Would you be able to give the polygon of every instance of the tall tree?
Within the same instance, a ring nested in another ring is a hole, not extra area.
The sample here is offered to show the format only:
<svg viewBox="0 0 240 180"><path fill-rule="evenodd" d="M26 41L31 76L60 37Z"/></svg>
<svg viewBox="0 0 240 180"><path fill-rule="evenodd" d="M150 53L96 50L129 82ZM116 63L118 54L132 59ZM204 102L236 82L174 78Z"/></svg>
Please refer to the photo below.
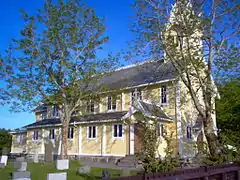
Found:
<svg viewBox="0 0 240 180"><path fill-rule="evenodd" d="M61 158L65 158L67 154L67 133L70 120L72 113L84 106L84 102L90 95L97 76L92 77L95 73L107 71L110 67L114 68L114 61L112 57L101 60L96 58L96 53L108 39L104 34L106 29L103 24L103 19L99 18L92 9L77 0L71 0L67 1L59 0L57 2L50 0L46 0L43 9L39 9L35 15L30 15L23 11L24 27L21 31L21 38L15 39L7 51L1 57L1 73L6 83L6 87L2 89L1 96L5 103L11 103L14 110L30 109L42 102L49 104L55 104L58 106L60 119L62 123L62 135Z"/></svg>
<svg viewBox="0 0 240 180"><path fill-rule="evenodd" d="M211 156L217 158L221 153L212 116L212 113L215 112L214 103L214 99L217 95L216 88L213 82L212 76L215 62L224 65L238 50L239 45L237 43L240 37L239 28L240 23L238 20L240 13L240 5L238 1L230 0L178 0L174 1L170 0L136 0L134 6L136 13L134 17L132 28L136 35L132 48L134 53L129 53L129 57L136 56L142 56L163 58L172 64L188 91L190 95L195 107L202 118L204 127L204 131Z"/></svg>

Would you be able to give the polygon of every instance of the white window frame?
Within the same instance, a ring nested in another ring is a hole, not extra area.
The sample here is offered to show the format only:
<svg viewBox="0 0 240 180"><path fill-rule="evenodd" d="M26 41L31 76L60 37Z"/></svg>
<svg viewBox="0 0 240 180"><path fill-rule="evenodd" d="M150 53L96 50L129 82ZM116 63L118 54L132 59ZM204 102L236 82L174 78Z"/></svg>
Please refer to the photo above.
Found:
<svg viewBox="0 0 240 180"><path fill-rule="evenodd" d="M97 126L95 125L91 125L87 126L87 139L92 140L98 139L97 138ZM90 138L89 135L89 127L92 127L91 129L92 133L91 131L91 136ZM92 137L93 135L93 127L96 127L95 128L95 137Z"/></svg>
<svg viewBox="0 0 240 180"><path fill-rule="evenodd" d="M39 130L35 130L33 131L32 140L35 141L36 141L40 140L40 131Z"/></svg>
<svg viewBox="0 0 240 180"><path fill-rule="evenodd" d="M47 119L47 111L43 111L42 113L41 111L41 120ZM45 116L42 115L45 114Z"/></svg>
<svg viewBox="0 0 240 180"><path fill-rule="evenodd" d="M117 109L117 95L116 97L112 96L107 96L107 111L116 111ZM108 104L109 106L109 98L111 98L110 105L110 110L109 108ZM113 103L113 99L115 98L115 104L114 103ZM113 105L114 105L115 105L115 107L115 109L113 109Z"/></svg>
<svg viewBox="0 0 240 180"><path fill-rule="evenodd" d="M68 130L67 139L72 140L74 139L74 127L69 127ZM72 138L71 136L72 133Z"/></svg>
<svg viewBox="0 0 240 180"><path fill-rule="evenodd" d="M52 117L59 117L59 113L58 110L59 112L57 105L53 105L52 108Z"/></svg>
<svg viewBox="0 0 240 180"><path fill-rule="evenodd" d="M160 88L160 104L163 105L168 105L169 100L168 97L168 89L167 85L162 85ZM165 93L166 97L166 102L162 102L162 101L163 87L167 88L166 89Z"/></svg>
<svg viewBox="0 0 240 180"><path fill-rule="evenodd" d="M124 124L120 123L116 124L113 124L112 127L112 139L122 139L123 141L124 137ZM120 138L119 135L119 125L122 125L122 135ZM117 137L114 136L114 129L115 131L114 126L115 126L117 125Z"/></svg>
<svg viewBox="0 0 240 180"><path fill-rule="evenodd" d="M192 131L192 126L189 125L187 125L187 127L186 127L186 139L190 140L193 139L193 131ZM190 134L189 134L189 130L190 130ZM190 135L190 136L189 136Z"/></svg>
<svg viewBox="0 0 240 180"><path fill-rule="evenodd" d="M131 105L133 103L134 97L135 96L133 96L135 91L137 91L138 95L137 93L137 98L138 100L142 100L142 91L139 89L135 89L131 91Z"/></svg>
<svg viewBox="0 0 240 180"><path fill-rule="evenodd" d="M87 102L87 113L95 113L95 102L92 100L91 100ZM93 112L92 109L92 104L93 106ZM90 108L89 109L89 107L90 107Z"/></svg>
<svg viewBox="0 0 240 180"><path fill-rule="evenodd" d="M22 134L18 134L17 137L17 143L18 145L22 145L23 141L23 135Z"/></svg>
<svg viewBox="0 0 240 180"><path fill-rule="evenodd" d="M48 136L49 140L55 140L55 130L56 129L53 128L49 129L49 134ZM51 135L51 131L53 131L53 134L52 132L53 135L53 139L50 135Z"/></svg>
<svg viewBox="0 0 240 180"><path fill-rule="evenodd" d="M165 127L163 123L158 123L157 126L158 126L157 129L158 127L157 132L157 136L159 137L163 137L164 135L164 133ZM159 134L158 135L158 133L159 133Z"/></svg>

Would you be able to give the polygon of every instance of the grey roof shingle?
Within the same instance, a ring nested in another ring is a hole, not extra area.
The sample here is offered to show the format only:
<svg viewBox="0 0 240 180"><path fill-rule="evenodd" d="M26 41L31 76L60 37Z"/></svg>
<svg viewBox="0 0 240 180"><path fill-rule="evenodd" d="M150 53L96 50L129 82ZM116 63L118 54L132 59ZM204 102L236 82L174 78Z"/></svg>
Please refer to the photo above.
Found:
<svg viewBox="0 0 240 180"><path fill-rule="evenodd" d="M106 85L107 87L108 88L116 90L119 89L136 86L144 84L156 83L157 82L169 79L174 79L176 76L176 72L170 62L165 62L162 60L157 60L155 61L148 61L141 64L126 68L124 68L108 73L102 77L96 82L95 86L98 87L102 85Z"/></svg>
<svg viewBox="0 0 240 180"><path fill-rule="evenodd" d="M172 119L168 116L166 114L159 106L152 104L147 103L142 101L139 101L139 102L143 108L146 114L147 113L149 115L158 117L162 119L169 120L170 120Z"/></svg>
<svg viewBox="0 0 240 180"><path fill-rule="evenodd" d="M78 117L72 117L70 123L77 122L87 122L85 121L93 122L91 121L98 122L104 120L120 120L122 116L123 116L128 112L124 111L121 111L123 112L114 112L106 113L90 114ZM47 119L36 122L28 125L24 126L24 128L38 127L40 126L51 125L55 126L53 125L61 124L61 122L59 118L54 118L50 119Z"/></svg>

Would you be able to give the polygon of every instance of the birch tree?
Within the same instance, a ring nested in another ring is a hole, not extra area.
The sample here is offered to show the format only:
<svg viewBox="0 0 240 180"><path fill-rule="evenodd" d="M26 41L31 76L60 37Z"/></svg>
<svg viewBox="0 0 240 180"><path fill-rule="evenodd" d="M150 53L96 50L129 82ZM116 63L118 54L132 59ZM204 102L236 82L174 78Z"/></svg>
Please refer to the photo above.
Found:
<svg viewBox="0 0 240 180"><path fill-rule="evenodd" d="M204 131L208 146L209 151L212 157L217 158L222 153L214 125L212 115L215 111L214 100L218 94L213 82L213 72L218 71L215 67L215 61L223 66L231 59L231 55L236 54L239 48L239 25L240 5L238 1L230 0L178 0L174 1L170 0L136 0L134 4L135 14L133 18L132 30L136 36L132 43L132 49L128 56L132 58L136 56L156 58L162 58L172 64L179 76L179 77L186 87L197 110L203 121ZM199 97L200 90L203 94ZM237 62L236 66L240 64Z"/></svg>
<svg viewBox="0 0 240 180"><path fill-rule="evenodd" d="M21 37L18 39L14 39L5 53L1 55L1 76L5 81L6 87L1 89L1 96L5 103L10 103L13 110L31 110L42 102L49 104L54 104L58 106L60 119L62 124L62 135L61 158L66 158L67 154L67 137L69 122L73 113L83 107L83 101L88 99L91 95L94 85L97 80L96 74L107 71L112 67L113 69L115 64L112 56L101 60L96 57L97 50L102 49L102 45L109 39L104 34L106 29L101 18L96 15L95 11L77 0L64 1L60 0L56 2L51 0L46 0L42 9L37 10L37 14L31 15L25 12L22 12L24 23L24 28L20 31Z"/></svg>

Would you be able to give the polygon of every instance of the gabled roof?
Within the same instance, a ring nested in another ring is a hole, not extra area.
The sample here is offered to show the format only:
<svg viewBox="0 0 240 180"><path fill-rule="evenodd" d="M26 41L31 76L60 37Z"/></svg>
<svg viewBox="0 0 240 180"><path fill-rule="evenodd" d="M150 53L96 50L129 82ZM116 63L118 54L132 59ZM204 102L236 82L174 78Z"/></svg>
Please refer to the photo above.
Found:
<svg viewBox="0 0 240 180"><path fill-rule="evenodd" d="M104 85L108 87L106 88L117 90L127 88L135 87L135 86L151 84L158 83L162 81L171 80L175 78L176 76L176 72L174 68L171 64L170 62L165 62L162 60L151 60L153 61L148 61L138 64L121 68L118 69L112 72L110 72L105 75L98 80L95 85L97 87Z"/></svg>
<svg viewBox="0 0 240 180"><path fill-rule="evenodd" d="M114 112L106 113L90 114L78 117L72 117L70 121L70 124L75 123L83 123L94 122L98 122L106 120L120 120L122 116L124 116L127 112L125 111L121 111L123 112ZM51 126L60 125L61 123L60 119L58 118L54 118L50 119L47 119L39 121L36 122L28 125L24 126L24 128L31 128L45 126Z"/></svg>
<svg viewBox="0 0 240 180"><path fill-rule="evenodd" d="M131 116L135 114L137 112L141 112L145 117L157 119L161 120L172 121L172 119L158 106L154 104L147 103L143 101L140 100L136 100L133 105L129 110L122 118L122 120L127 119Z"/></svg>

